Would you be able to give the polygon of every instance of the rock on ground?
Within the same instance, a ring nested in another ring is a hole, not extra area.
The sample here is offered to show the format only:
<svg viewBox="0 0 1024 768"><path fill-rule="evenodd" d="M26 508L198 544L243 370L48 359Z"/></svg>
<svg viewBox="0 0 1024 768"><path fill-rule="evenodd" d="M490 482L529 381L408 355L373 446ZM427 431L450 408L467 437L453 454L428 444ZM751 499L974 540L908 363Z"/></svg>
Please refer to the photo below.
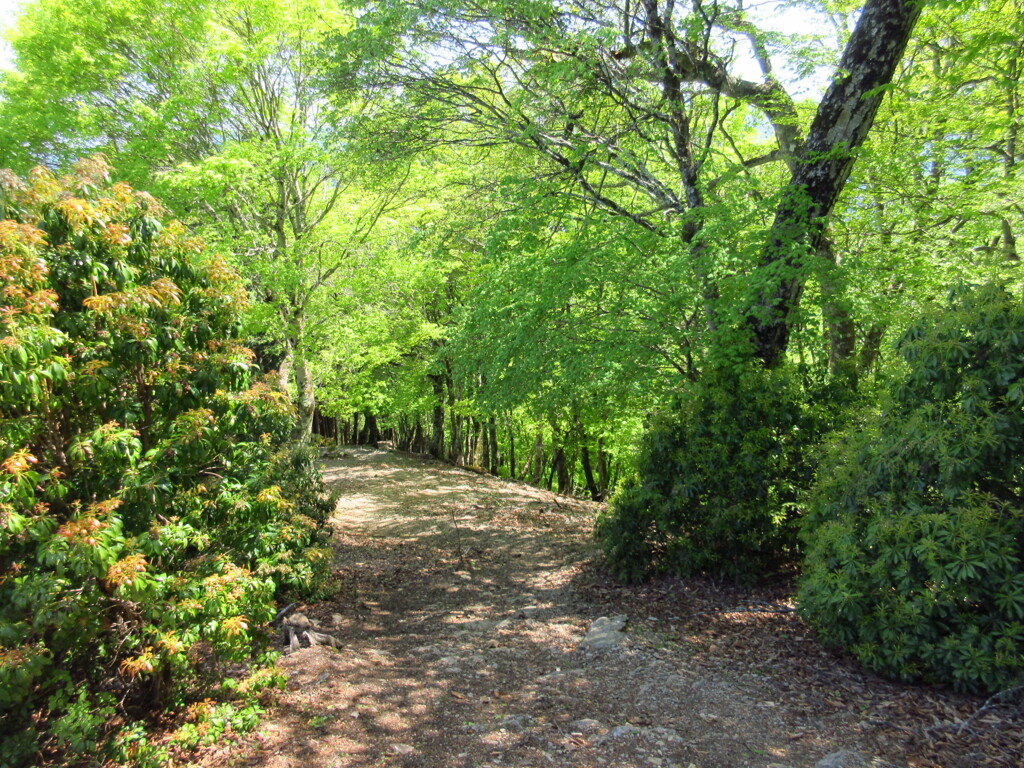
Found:
<svg viewBox="0 0 1024 768"><path fill-rule="evenodd" d="M624 614L611 617L601 617L594 621L580 644L580 648L586 650L604 650L618 647L627 639L623 630L628 619Z"/></svg>

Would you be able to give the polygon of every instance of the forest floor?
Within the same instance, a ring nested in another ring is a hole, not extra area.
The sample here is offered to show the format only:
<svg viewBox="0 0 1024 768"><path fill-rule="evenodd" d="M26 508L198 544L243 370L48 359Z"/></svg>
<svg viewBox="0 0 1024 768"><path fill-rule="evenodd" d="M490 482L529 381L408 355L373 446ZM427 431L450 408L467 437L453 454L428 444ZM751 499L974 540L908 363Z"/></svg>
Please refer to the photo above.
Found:
<svg viewBox="0 0 1024 768"><path fill-rule="evenodd" d="M298 637L307 628L339 640L337 648L321 645L292 651L280 661L289 681L257 731L211 748L202 757L202 765L277 768L455 768L529 766L636 768L811 768L817 765L967 768L1024 765L1024 711L1008 703L884 681L821 647L792 609L791 583L746 590L705 580L660 579L641 586L620 586L605 572L590 537L598 506L405 454L352 447L326 465L325 478L340 494L333 534L338 592L327 601L299 606L287 619ZM581 643L596 618L626 616L625 638L605 650Z"/></svg>

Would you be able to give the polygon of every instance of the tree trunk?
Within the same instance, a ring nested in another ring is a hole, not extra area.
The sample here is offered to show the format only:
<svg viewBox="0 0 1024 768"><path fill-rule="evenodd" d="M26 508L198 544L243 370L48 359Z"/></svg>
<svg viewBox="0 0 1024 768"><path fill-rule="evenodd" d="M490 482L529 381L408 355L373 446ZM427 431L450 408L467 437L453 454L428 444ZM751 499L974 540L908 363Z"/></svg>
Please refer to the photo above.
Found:
<svg viewBox="0 0 1024 768"><path fill-rule="evenodd" d="M437 459L442 459L444 452L444 395L445 395L443 378L439 375L430 375L429 377L433 389L434 401L431 437L428 451L431 456Z"/></svg>
<svg viewBox="0 0 1024 768"><path fill-rule="evenodd" d="M285 344L285 352L278 370L278 386L284 392L289 392L289 388L292 368L292 350L290 342Z"/></svg>
<svg viewBox="0 0 1024 768"><path fill-rule="evenodd" d="M789 314L798 303L804 286L805 272L802 263L807 255L816 253L828 219L852 169L856 151L867 136L882 99L884 87L890 82L922 9L919 0L868 0L843 54L835 79L822 99L776 214L761 260L762 281L753 300L747 322L754 334L756 355L769 367L781 360L789 342Z"/></svg>
<svg viewBox="0 0 1024 768"><path fill-rule="evenodd" d="M598 479L599 487L602 499L606 496L609 489L609 476L607 454L604 450L604 442L603 437L599 437L597 443L597 461Z"/></svg>
<svg viewBox="0 0 1024 768"><path fill-rule="evenodd" d="M455 413L455 405L457 401L454 384L450 375L445 374L445 383L447 388L450 428L450 446L448 460L456 464L460 463L463 454L461 424L461 418Z"/></svg>
<svg viewBox="0 0 1024 768"><path fill-rule="evenodd" d="M487 457L487 468L490 473L495 476L499 475L500 467L496 422L493 415L489 417L486 428L489 436L490 455Z"/></svg>
<svg viewBox="0 0 1024 768"><path fill-rule="evenodd" d="M364 438L363 443L376 447L381 438L376 416L368 412L365 416Z"/></svg>
<svg viewBox="0 0 1024 768"><path fill-rule="evenodd" d="M459 417L459 432L461 439L458 458L456 459L456 463L460 463L464 465L467 463L467 457L471 460L470 452L471 432L470 425L471 423L469 417Z"/></svg>
<svg viewBox="0 0 1024 768"><path fill-rule="evenodd" d="M483 462L480 459L480 449L482 448L485 455L487 449L486 442L481 445L482 440L486 440L486 434L482 434L482 424L474 417L469 420L470 428L467 435L468 439L467 463L473 466L483 466Z"/></svg>
<svg viewBox="0 0 1024 768"><path fill-rule="evenodd" d="M413 428L412 424L406 416L403 415L398 418L397 436L394 441L395 449L403 451L409 451L412 442Z"/></svg>
<svg viewBox="0 0 1024 768"><path fill-rule="evenodd" d="M1002 238L1002 255L1006 260L1015 262L1020 260L1017 248L1017 242L1012 227L1011 222L1006 218L1001 218Z"/></svg>
<svg viewBox="0 0 1024 768"><path fill-rule="evenodd" d="M856 362L854 358L856 347L856 327L849 304L843 293L839 274L841 263L830 238L824 235L818 249L818 257L832 263L831 274L821 279L822 311L829 345L828 360L830 373L834 376L846 376L851 386L856 388Z"/></svg>
<svg viewBox="0 0 1024 768"><path fill-rule="evenodd" d="M298 412L295 430L295 438L304 442L309 440L311 434L313 420L316 404L312 373L307 359L300 349L296 351L294 366L298 398Z"/></svg>
<svg viewBox="0 0 1024 768"><path fill-rule="evenodd" d="M555 450L552 462L552 474L557 476L557 492L560 494L567 494L570 490L570 481L565 452L562 446L558 446ZM549 477L548 487L551 487L552 478Z"/></svg>
<svg viewBox="0 0 1024 768"><path fill-rule="evenodd" d="M509 478L514 480L517 477L516 472L516 464L515 441L514 429L510 419L508 423L509 447L509 452L508 456L509 460Z"/></svg>
<svg viewBox="0 0 1024 768"><path fill-rule="evenodd" d="M336 417L327 416L323 414L318 406L314 409L313 432L321 437L337 439L338 429Z"/></svg>
<svg viewBox="0 0 1024 768"><path fill-rule="evenodd" d="M543 433L539 430L536 436L532 452L523 473L523 479L527 479L530 484L535 486L539 486L543 476L544 464L544 450Z"/></svg>
<svg viewBox="0 0 1024 768"><path fill-rule="evenodd" d="M878 358L881 348L881 344L885 334L886 326L881 324L873 324L869 329L863 342L861 348L858 361L858 372L862 375L867 374L874 366Z"/></svg>
<svg viewBox="0 0 1024 768"><path fill-rule="evenodd" d="M596 482L591 464L590 453L588 445L584 442L581 446L581 459L588 490L593 501L601 501L601 493Z"/></svg>

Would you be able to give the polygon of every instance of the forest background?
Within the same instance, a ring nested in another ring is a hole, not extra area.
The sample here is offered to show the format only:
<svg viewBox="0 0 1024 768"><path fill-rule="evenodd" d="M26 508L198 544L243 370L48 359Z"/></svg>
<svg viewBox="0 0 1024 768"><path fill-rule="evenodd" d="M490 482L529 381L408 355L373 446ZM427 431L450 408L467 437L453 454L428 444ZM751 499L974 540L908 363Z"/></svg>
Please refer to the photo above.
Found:
<svg viewBox="0 0 1024 768"><path fill-rule="evenodd" d="M182 10L102 4L77 10L42 3L26 16L15 38L21 71L8 76L4 165L24 174L37 161L59 167L95 151L105 151L120 176L155 195L240 266L255 300L247 330L269 370L281 364L299 390L305 431L320 414L319 430L370 440L386 432L398 445L602 498L631 465L645 422L717 356L744 357L743 338L724 338L748 310L745 294L766 275L759 255L791 166L784 157L802 142L820 96L805 87L810 76L822 89L852 31L858 4L792 4L816 10L815 32L787 34L764 22L785 5L709 6L675 23L708 26L701 44L707 72L691 72L676 97L679 115L666 114L658 73L644 73L628 46L645 43L640 26L628 40L612 7L581 8L578 34L592 50L552 51L542 61L496 34L468 39L429 23L471 24L490 13L513 29L542 8L424 7L421 20L399 5L362 16L333 4L200 5ZM1009 52L992 38L1006 9L932 3L894 88L885 89L882 113L832 221L827 254L799 266L802 297L790 311L785 348L823 380L840 368L862 379L883 367L885 347L925 300L941 296L956 277L1001 275L1014 260L1012 164L1001 150L1011 141L1012 86L993 76ZM585 56L608 56L620 71L587 71ZM473 66L499 83L458 82ZM691 168L680 175L678 140L682 139ZM433 50L414 61L403 45ZM736 83L705 83L727 73ZM637 92L616 92L620 78Z"/></svg>
<svg viewBox="0 0 1024 768"><path fill-rule="evenodd" d="M946 681L968 689L996 690L1019 682L1024 632L1021 345L1018 238L1023 214L1019 179L1024 4L1015 0L929 1L656 2L652 0L357 2L41 0L26 4L10 35L15 62L0 83L0 166L14 170L5 187L6 215L52 229L57 211L70 229L100 222L65 204L108 189L111 178L148 191L242 276L250 302L222 332L242 338L296 407L290 438L393 445L568 493L614 500L596 528L614 573L628 580L660 573L710 573L746 581L802 567L801 605L828 642L852 649L866 664L902 679ZM114 419L123 431L149 427L148 417L129 410ZM39 164L73 175L52 183L31 169ZM122 202L117 215L142 216L145 208ZM818 21L799 30L786 28L797 15ZM166 309L174 297L165 291L151 300ZM11 495L25 492L12 470Z"/></svg>

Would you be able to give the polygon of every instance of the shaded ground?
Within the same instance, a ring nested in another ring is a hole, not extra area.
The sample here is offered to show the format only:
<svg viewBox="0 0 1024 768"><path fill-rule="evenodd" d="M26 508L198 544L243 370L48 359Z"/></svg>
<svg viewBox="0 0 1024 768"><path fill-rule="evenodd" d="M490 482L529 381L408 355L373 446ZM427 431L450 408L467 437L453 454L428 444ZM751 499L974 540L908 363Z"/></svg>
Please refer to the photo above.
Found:
<svg viewBox="0 0 1024 768"><path fill-rule="evenodd" d="M307 647L283 657L289 683L258 732L205 755L206 765L349 768L372 766L455 768L517 766L735 768L810 767L829 753L850 748L900 766L1023 766L1024 718L1019 708L935 689L898 686L869 675L821 648L793 612L764 612L789 607L787 585L747 592L702 581L662 580L633 589L614 584L602 570L589 539L595 505L401 454L350 448L342 459L328 462L325 477L340 492L335 539L339 593L331 600L299 608L317 629L340 640L341 648ZM582 650L579 644L594 618L626 614L627 641L612 650Z"/></svg>

